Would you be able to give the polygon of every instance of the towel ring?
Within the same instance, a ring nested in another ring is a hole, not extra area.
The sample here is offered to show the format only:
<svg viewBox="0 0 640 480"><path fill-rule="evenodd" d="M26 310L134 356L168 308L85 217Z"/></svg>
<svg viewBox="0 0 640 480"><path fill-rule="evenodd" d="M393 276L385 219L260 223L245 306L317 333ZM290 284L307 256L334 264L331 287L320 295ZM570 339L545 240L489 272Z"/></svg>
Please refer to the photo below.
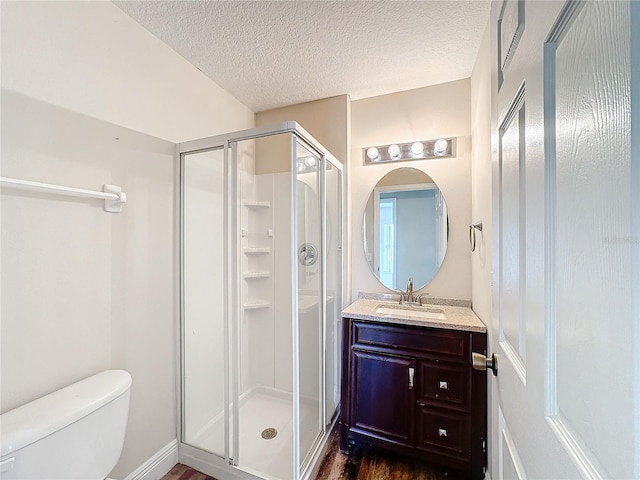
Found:
<svg viewBox="0 0 640 480"><path fill-rule="evenodd" d="M476 250L476 232L475 230L482 232L483 228L483 226L481 222L480 223L474 224L470 224L469 227L469 239L472 253Z"/></svg>

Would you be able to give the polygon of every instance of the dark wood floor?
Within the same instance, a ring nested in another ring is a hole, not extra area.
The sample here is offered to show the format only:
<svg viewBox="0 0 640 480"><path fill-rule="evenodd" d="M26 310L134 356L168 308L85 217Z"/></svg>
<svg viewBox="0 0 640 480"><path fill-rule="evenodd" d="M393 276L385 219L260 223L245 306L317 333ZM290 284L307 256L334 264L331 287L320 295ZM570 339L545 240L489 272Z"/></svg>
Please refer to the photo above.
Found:
<svg viewBox="0 0 640 480"><path fill-rule="evenodd" d="M171 471L164 476L161 480L216 480L212 477L197 471L191 468L181 464L178 464L173 467Z"/></svg>
<svg viewBox="0 0 640 480"><path fill-rule="evenodd" d="M462 480L455 476L448 474L425 463L406 457L355 447L349 457L339 451L339 438L336 431L331 438L328 451L321 464L316 480ZM216 480L211 477L178 463L162 480Z"/></svg>
<svg viewBox="0 0 640 480"><path fill-rule="evenodd" d="M415 459L394 454L355 447L348 456L339 451L339 437L336 430L332 435L329 448L321 465L316 480L458 480L462 480L455 476Z"/></svg>

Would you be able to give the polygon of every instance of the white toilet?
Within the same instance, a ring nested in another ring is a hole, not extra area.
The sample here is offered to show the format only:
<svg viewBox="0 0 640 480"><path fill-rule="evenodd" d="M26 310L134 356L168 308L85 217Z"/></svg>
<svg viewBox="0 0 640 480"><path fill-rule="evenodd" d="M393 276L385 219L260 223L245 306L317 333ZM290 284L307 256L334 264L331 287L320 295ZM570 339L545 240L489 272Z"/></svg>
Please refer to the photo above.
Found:
<svg viewBox="0 0 640 480"><path fill-rule="evenodd" d="M19 479L40 480L103 480L117 463L122 451L128 414L131 379L129 372L121 370L108 370L85 379L10 411L0 415L0 479L5 480Z"/></svg>

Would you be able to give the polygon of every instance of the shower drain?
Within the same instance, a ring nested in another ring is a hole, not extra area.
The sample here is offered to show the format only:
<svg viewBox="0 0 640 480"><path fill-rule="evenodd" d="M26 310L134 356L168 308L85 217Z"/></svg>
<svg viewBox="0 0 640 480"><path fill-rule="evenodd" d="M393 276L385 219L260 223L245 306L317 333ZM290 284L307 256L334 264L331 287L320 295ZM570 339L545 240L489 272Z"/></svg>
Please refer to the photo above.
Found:
<svg viewBox="0 0 640 480"><path fill-rule="evenodd" d="M270 427L265 429L261 432L261 437L264 439L268 440L272 439L276 437L278 432L275 428Z"/></svg>

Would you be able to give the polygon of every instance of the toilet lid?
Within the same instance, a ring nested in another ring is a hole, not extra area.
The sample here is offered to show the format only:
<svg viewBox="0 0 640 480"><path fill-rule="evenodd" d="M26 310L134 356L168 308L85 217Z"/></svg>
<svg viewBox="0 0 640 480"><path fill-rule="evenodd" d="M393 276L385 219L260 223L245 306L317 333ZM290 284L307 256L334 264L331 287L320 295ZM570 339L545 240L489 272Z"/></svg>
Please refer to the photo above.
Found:
<svg viewBox="0 0 640 480"><path fill-rule="evenodd" d="M0 415L0 433L1 451L0 458L13 453L77 421L119 397L129 389L132 382L131 375L123 370L108 370L92 376Z"/></svg>

